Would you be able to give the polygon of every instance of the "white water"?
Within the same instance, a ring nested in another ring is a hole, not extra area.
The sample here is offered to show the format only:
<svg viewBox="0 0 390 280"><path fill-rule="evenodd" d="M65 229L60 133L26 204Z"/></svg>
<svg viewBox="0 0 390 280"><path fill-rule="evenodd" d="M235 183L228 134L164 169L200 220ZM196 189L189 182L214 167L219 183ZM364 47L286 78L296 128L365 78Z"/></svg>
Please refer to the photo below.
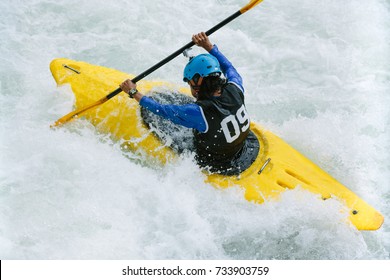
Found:
<svg viewBox="0 0 390 280"><path fill-rule="evenodd" d="M65 57L102 65L137 74L148 68L189 41L192 33L208 29L246 4L247 0L151 1L79 1L7 0L0 3L1 138L0 149L0 259L294 259L389 259L390 245L390 144L390 95L390 1L379 0L311 1L267 0L210 37L230 59L243 76L247 93L247 106L252 118L282 137L384 214L386 222L379 231L361 233L345 222L341 205L334 201L322 201L311 194L298 190L286 192L279 201L260 205L247 203L239 189L219 190L204 183L202 174L188 157L161 170L139 164L121 151L118 143L112 143L107 136L97 134L92 126L83 120L57 130L50 130L49 125L56 119L72 110L72 95L69 88L57 88L49 70L49 62L56 57ZM180 56L148 77L182 84L181 75L186 59Z"/></svg>

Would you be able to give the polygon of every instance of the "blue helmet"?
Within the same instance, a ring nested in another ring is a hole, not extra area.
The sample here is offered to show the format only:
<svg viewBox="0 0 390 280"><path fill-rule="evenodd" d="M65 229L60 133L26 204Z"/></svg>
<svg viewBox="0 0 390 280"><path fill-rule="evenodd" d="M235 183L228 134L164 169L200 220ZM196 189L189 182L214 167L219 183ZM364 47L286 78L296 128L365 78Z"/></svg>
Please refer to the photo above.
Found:
<svg viewBox="0 0 390 280"><path fill-rule="evenodd" d="M189 61L184 70L183 77L183 82L187 82L193 79L196 74L197 74L201 77L205 77L210 75L213 74L221 75L222 72L220 68L220 65L217 59L213 56L209 54L200 54Z"/></svg>

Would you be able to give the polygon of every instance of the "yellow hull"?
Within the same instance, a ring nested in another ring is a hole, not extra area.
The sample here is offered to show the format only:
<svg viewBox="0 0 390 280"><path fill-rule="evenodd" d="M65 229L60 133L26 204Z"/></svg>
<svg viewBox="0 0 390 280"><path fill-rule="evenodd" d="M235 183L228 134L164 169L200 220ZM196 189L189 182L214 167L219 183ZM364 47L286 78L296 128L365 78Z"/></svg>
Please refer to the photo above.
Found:
<svg viewBox="0 0 390 280"><path fill-rule="evenodd" d="M264 129L255 123L251 123L251 128L258 138L260 143L260 149L257 159L250 167L238 176L207 175L207 182L219 187L240 186L245 189L245 199L259 203L277 198L281 192L299 186L313 193L321 195L323 199L336 198L343 202L350 210L349 220L360 230L375 230L381 227L384 220L382 215L355 194L274 134ZM141 118L140 108L137 102L128 98L126 94L122 93L111 100L83 114L100 132L111 134L116 140L125 140L128 148L132 151L146 155L152 160L162 164L175 158L175 152L162 144L158 138L145 126ZM100 99L116 88L124 80L133 76L116 70L81 62L65 59L54 59L49 67L58 85L70 84L76 99L75 107L78 109L88 105ZM152 81L140 81L137 86L141 92L147 92L156 87L164 87L173 88L175 87L164 82ZM189 94L188 89L182 88L181 92Z"/></svg>

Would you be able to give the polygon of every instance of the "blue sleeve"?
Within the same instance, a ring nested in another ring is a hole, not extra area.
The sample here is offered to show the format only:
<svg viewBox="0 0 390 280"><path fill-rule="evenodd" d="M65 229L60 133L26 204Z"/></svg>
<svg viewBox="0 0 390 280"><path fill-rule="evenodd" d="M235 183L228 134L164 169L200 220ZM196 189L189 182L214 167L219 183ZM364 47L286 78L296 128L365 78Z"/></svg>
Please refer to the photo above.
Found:
<svg viewBox="0 0 390 280"><path fill-rule="evenodd" d="M145 96L140 100L139 104L154 113L173 122L174 123L188 128L192 128L197 130L201 132L205 132L209 129L202 110L200 106L196 104L174 105L167 105L161 104L146 96Z"/></svg>
<svg viewBox="0 0 390 280"><path fill-rule="evenodd" d="M217 58L220 64L222 72L223 72L229 82L231 82L235 84L244 92L242 77L240 75L230 61L221 53L216 45L214 45L210 52L210 54Z"/></svg>

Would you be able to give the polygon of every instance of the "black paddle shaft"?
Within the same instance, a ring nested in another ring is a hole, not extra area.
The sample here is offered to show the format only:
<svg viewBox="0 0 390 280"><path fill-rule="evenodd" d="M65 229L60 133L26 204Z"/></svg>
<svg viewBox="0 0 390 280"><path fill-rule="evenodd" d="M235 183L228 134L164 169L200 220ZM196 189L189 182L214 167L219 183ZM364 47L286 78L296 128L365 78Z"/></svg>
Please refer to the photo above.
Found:
<svg viewBox="0 0 390 280"><path fill-rule="evenodd" d="M170 55L153 66L143 72L131 80L134 84L135 83L139 81L148 75L167 63L179 55L185 50L195 45L192 41L187 44ZM227 18L204 33L208 36L210 35L222 27L236 18L242 14L240 10L238 11ZM110 99L118 94L122 91L121 88L119 88L107 95L106 98L107 100Z"/></svg>

